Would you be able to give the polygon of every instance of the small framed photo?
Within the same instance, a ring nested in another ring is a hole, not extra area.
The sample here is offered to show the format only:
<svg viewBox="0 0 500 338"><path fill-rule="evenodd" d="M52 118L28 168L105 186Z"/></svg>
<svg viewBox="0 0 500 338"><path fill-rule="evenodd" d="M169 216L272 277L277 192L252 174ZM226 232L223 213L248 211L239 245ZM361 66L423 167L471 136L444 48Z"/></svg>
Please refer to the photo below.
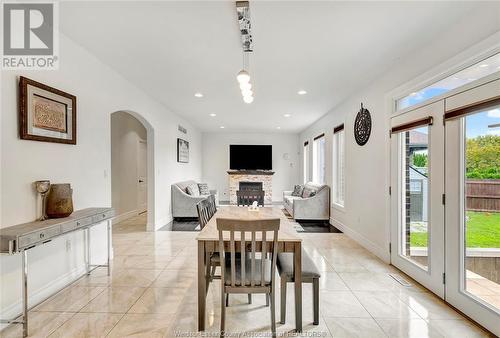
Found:
<svg viewBox="0 0 500 338"><path fill-rule="evenodd" d="M24 77L20 77L19 88L19 115L20 137L22 139L49 142L69 144L76 145L76 133L77 129L76 110L76 98L75 96L32 80Z"/></svg>
<svg viewBox="0 0 500 338"><path fill-rule="evenodd" d="M177 162L184 163L188 163L189 161L189 142L185 140L178 138L177 141Z"/></svg>

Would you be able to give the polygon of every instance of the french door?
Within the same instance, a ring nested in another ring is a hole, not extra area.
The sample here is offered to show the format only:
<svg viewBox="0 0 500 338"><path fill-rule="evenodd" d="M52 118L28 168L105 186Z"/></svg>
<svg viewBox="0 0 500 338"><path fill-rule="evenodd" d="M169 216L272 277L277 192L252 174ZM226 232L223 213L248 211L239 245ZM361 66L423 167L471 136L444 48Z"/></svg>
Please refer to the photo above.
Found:
<svg viewBox="0 0 500 338"><path fill-rule="evenodd" d="M471 90L446 99L445 127L446 199L446 300L451 304L495 334L500 336L500 147L500 80L496 80Z"/></svg>
<svg viewBox="0 0 500 338"><path fill-rule="evenodd" d="M443 204L444 182L444 129L443 125L444 103L441 101L392 118L391 125L391 263L440 296L444 298L444 286L443 282L444 266L444 208Z"/></svg>
<svg viewBox="0 0 500 338"><path fill-rule="evenodd" d="M465 314L500 337L500 78L489 82L404 114L392 117L391 125L391 263Z"/></svg>

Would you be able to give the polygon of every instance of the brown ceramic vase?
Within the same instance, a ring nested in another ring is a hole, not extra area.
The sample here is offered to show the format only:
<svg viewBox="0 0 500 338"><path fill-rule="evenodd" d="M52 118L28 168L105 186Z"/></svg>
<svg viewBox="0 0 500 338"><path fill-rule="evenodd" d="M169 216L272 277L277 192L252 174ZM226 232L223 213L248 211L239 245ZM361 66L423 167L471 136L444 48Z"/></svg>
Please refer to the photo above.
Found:
<svg viewBox="0 0 500 338"><path fill-rule="evenodd" d="M48 194L47 199L46 213L49 218L61 218L66 217L72 214L73 210L72 191L70 184L51 184L50 190Z"/></svg>

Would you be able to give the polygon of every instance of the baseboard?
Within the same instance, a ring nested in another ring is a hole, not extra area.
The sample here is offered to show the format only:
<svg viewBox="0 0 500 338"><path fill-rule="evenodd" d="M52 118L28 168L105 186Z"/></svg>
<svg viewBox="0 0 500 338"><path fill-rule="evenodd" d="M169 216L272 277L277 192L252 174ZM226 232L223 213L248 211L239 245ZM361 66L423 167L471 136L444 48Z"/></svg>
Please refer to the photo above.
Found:
<svg viewBox="0 0 500 338"><path fill-rule="evenodd" d="M128 219L138 215L138 210L132 210L121 214L114 217L112 221L113 225L114 225Z"/></svg>
<svg viewBox="0 0 500 338"><path fill-rule="evenodd" d="M157 230L164 227L173 221L173 216L172 214L168 214L168 215L156 222L155 222L153 226L151 228L150 224L147 225L147 229L153 229L154 231L158 231Z"/></svg>
<svg viewBox="0 0 500 338"><path fill-rule="evenodd" d="M39 303L58 292L85 274L86 270L84 266L80 268L76 268L57 278L51 281L44 286L32 292L30 290L28 301L29 307ZM22 313L22 299L19 299L19 301L3 308L0 317L2 319L13 319L19 317ZM10 325L8 324L0 324L0 331Z"/></svg>
<svg viewBox="0 0 500 338"><path fill-rule="evenodd" d="M330 224L334 226L340 230L349 237L368 250L385 262L389 264L390 262L390 255L387 249L381 248L377 245L362 235L338 221L330 217Z"/></svg>

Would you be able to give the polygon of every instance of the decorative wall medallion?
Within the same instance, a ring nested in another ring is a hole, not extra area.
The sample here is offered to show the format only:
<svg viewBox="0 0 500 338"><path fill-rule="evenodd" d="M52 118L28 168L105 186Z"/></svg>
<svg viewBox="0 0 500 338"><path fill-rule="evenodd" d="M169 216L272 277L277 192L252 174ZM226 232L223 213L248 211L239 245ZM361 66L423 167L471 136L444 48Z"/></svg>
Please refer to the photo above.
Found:
<svg viewBox="0 0 500 338"><path fill-rule="evenodd" d="M355 119L354 128L354 134L357 144L361 146L365 145L368 141L370 136L372 124L371 116L369 111L363 107L363 104L361 104L361 108L357 114Z"/></svg>

